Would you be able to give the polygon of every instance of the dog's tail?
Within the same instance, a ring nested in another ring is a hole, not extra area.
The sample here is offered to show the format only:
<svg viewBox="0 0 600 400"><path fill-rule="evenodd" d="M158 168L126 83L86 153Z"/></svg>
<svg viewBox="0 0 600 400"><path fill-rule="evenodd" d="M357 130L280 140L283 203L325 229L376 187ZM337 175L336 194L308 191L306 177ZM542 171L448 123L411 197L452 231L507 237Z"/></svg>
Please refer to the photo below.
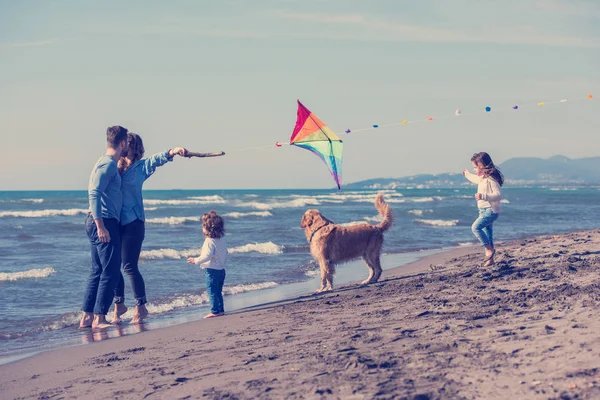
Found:
<svg viewBox="0 0 600 400"><path fill-rule="evenodd" d="M392 226L393 222L393 216L391 208L388 203L386 203L381 192L376 196L375 205L380 215L384 218L382 222L375 226L383 232L388 230Z"/></svg>

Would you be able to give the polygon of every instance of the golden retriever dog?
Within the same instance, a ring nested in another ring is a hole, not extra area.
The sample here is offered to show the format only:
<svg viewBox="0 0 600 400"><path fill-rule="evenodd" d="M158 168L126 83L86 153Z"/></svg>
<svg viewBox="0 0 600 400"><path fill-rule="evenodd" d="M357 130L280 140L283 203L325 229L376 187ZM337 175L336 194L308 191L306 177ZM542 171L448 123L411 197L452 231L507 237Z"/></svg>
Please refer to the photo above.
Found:
<svg viewBox="0 0 600 400"><path fill-rule="evenodd" d="M379 213L383 217L383 221L377 225L372 225L367 223L349 226L336 225L317 210L307 210L303 215L300 226L305 229L306 238L309 243L311 253L320 266L321 280L321 287L317 292L333 290L333 279L336 264L361 257L365 262L369 271L369 277L361 283L366 284L375 282L379 279L382 272L380 261L380 255L384 238L383 233L393 225L393 215L390 207L385 201L382 193L378 193L375 202L375 206Z"/></svg>

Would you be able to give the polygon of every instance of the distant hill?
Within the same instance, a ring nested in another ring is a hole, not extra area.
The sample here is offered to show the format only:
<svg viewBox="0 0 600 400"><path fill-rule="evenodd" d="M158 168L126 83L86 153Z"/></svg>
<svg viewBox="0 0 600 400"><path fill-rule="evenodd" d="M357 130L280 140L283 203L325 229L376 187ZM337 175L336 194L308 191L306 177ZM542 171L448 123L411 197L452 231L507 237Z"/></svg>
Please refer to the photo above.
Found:
<svg viewBox="0 0 600 400"><path fill-rule="evenodd" d="M499 166L506 179L505 185L518 186L569 185L600 185L600 157L595 157L576 159L571 159L565 156L557 155L547 159L528 157L508 159ZM346 189L371 188L377 189L411 187L457 187L470 185L460 173L444 173L435 175L426 174L394 178L381 178L365 180L344 185Z"/></svg>

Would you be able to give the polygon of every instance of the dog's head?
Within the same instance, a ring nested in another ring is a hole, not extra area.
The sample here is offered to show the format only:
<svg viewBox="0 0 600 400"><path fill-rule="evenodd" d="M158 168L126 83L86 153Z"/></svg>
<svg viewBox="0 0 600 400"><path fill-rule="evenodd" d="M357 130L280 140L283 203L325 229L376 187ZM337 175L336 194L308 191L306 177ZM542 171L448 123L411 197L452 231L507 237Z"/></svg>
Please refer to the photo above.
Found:
<svg viewBox="0 0 600 400"><path fill-rule="evenodd" d="M317 210L311 209L306 211L302 217L300 227L303 228L311 228L314 224L322 225L318 223L321 222L324 218L324 216Z"/></svg>
<svg viewBox="0 0 600 400"><path fill-rule="evenodd" d="M305 229L308 238L315 230L329 224L333 224L333 222L327 218L317 210L312 209L306 211L302 217L300 227Z"/></svg>

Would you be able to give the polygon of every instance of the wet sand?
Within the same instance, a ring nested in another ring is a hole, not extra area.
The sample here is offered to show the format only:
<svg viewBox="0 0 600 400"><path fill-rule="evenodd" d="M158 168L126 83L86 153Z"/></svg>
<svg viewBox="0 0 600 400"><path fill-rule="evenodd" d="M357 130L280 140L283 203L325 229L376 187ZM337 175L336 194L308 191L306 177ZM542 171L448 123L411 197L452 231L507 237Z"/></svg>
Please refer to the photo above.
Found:
<svg viewBox="0 0 600 400"><path fill-rule="evenodd" d="M385 271L381 282L369 286L343 285L326 294L305 296L242 310L220 318L199 321L77 347L55 350L0 367L0 398L118 398L297 399L479 399L486 398L543 399L600 398L600 230L520 240L499 245L494 268L481 268L481 248L462 248L430 256L408 266Z"/></svg>

